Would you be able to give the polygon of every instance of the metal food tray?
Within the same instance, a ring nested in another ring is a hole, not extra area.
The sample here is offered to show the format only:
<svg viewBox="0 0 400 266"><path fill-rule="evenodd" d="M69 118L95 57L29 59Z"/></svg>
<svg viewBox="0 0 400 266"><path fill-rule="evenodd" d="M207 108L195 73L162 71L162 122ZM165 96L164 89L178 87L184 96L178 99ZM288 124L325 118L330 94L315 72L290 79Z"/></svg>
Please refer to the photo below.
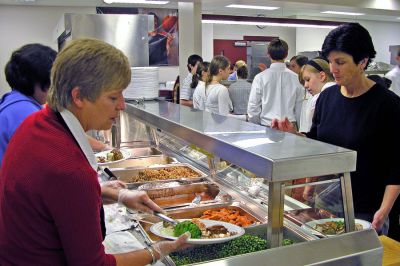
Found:
<svg viewBox="0 0 400 266"><path fill-rule="evenodd" d="M167 215L175 219L186 219L197 218L201 217L204 211L209 210L218 210L223 208L239 210L240 214L248 217L261 224L252 225L244 228L247 233L251 233L258 228L263 225L266 221L265 217L261 217L247 209L245 205L239 202L233 202L229 204L220 204L222 203L201 205L197 207L189 207L176 209L167 211ZM149 239L155 242L163 239L157 236L150 232L150 228L152 224L157 223L161 221L158 217L151 215L144 215L139 223L143 232L147 235ZM265 228L266 233L266 227L264 224Z"/></svg>
<svg viewBox="0 0 400 266"><path fill-rule="evenodd" d="M147 157L133 158L118 162L113 164L107 167L117 168L121 168L140 167L147 167L157 165L164 165L178 163L178 162L174 157L170 157L165 155L162 155L158 156L153 156Z"/></svg>
<svg viewBox="0 0 400 266"><path fill-rule="evenodd" d="M214 200L220 191L219 187L215 184L210 182L203 182L199 183L195 183L175 186L173 187L150 189L145 190L151 199L162 208L169 208L179 206L184 206L190 204L194 200L197 195L201 196L201 202L205 202Z"/></svg>
<svg viewBox="0 0 400 266"><path fill-rule="evenodd" d="M174 164L170 164L159 166L142 167L128 168L109 168L118 178L118 180L128 183L128 188L134 188L142 184L154 182L167 182L183 180L194 181L199 181L204 180L204 178L208 176L203 172L199 170L191 165L186 163L178 163ZM155 170L166 168L175 167L180 167L187 167L199 174L199 177L192 178L188 177L178 177L173 179L159 180L143 182L129 182L131 177L139 175L140 171L152 169Z"/></svg>
<svg viewBox="0 0 400 266"><path fill-rule="evenodd" d="M139 158L153 156L160 156L163 154L162 151L155 147L138 147L122 146L121 144L121 149L123 149L129 151L131 154L131 158Z"/></svg>

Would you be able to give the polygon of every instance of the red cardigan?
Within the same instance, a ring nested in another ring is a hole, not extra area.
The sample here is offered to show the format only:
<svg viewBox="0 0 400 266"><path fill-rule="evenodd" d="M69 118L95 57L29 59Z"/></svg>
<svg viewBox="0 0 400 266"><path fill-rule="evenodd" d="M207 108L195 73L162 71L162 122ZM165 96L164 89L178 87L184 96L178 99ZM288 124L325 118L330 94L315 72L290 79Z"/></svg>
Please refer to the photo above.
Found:
<svg viewBox="0 0 400 266"><path fill-rule="evenodd" d="M117 265L114 256L105 254L102 239L99 214L101 206L101 189L97 179L97 174L91 167L77 143L61 118L54 113L50 108L35 113L28 117L16 131L7 148L0 173L0 265Z"/></svg>

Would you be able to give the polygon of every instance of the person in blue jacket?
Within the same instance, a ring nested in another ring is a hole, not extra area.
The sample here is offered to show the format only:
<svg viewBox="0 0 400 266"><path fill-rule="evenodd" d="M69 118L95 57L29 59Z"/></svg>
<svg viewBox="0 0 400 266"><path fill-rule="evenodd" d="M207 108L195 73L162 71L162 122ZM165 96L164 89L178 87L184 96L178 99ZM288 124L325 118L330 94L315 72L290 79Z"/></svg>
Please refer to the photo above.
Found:
<svg viewBox="0 0 400 266"><path fill-rule="evenodd" d="M51 68L56 56L57 52L48 46L35 43L25 45L13 52L10 59L6 65L5 70L5 77L12 90L11 92L7 93L1 98L0 103L0 166L7 146L15 131L27 116L41 109L46 100L47 92L50 85L50 74Z"/></svg>

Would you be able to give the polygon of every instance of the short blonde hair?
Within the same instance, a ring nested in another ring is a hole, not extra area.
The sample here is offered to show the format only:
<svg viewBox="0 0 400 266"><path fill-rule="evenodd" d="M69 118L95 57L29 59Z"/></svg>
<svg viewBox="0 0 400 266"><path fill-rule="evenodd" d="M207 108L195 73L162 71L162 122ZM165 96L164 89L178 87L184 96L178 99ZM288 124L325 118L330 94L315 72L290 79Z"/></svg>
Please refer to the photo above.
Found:
<svg viewBox="0 0 400 266"><path fill-rule="evenodd" d="M235 66L237 69L243 66L247 66L246 62L243 60L238 60L237 62L236 60Z"/></svg>
<svg viewBox="0 0 400 266"><path fill-rule="evenodd" d="M80 97L93 102L99 97L102 92L118 90L126 88L130 82L131 78L131 74L130 65L127 57L118 49L111 45L99 40L86 38L71 41L57 56L51 71L51 83L48 95L48 104L54 111L61 111L71 105L72 101L72 97L71 92L73 88L80 87Z"/></svg>

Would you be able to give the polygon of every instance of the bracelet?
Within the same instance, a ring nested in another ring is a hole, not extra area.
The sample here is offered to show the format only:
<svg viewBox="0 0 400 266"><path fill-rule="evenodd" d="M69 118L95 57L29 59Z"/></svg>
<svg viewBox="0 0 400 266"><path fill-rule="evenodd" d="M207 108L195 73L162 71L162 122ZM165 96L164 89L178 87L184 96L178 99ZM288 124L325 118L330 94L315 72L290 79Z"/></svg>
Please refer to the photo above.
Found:
<svg viewBox="0 0 400 266"><path fill-rule="evenodd" d="M157 261L156 257L155 256L153 248L150 246L149 247L145 247L145 251L146 249L150 254L152 258L151 266L152 265L154 265Z"/></svg>

